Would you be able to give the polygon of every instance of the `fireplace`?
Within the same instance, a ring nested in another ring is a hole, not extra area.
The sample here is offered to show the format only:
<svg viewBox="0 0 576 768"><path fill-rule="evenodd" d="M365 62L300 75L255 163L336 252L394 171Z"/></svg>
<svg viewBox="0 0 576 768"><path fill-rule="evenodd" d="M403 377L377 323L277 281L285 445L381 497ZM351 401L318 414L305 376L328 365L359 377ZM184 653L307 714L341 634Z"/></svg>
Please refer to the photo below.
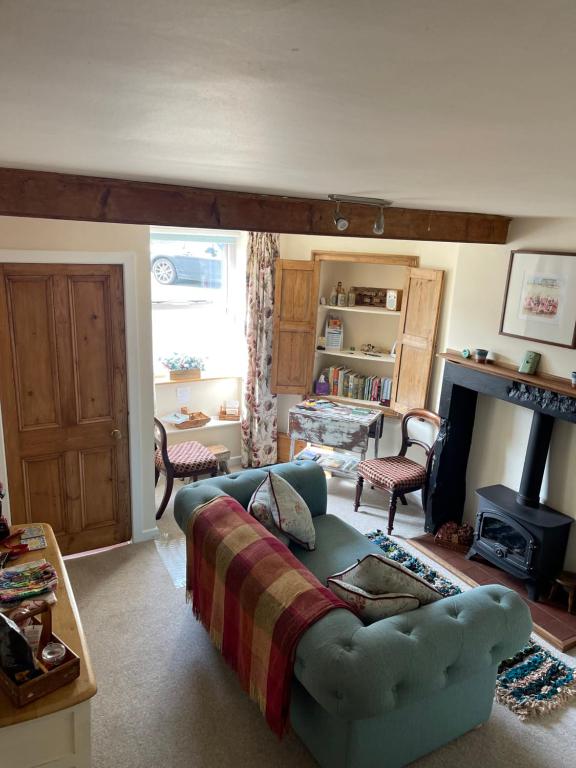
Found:
<svg viewBox="0 0 576 768"><path fill-rule="evenodd" d="M512 575L525 581L530 599L537 600L541 591L562 569L572 519L540 502L540 492L552 434L556 418L576 424L576 398L569 382L533 376L527 377L503 366L474 364L452 353L447 353L440 404L441 425L430 478L426 510L426 530L434 534L443 523L452 520L461 523L466 493L466 470L473 430L477 396L479 392L533 410L532 423L520 485L517 491L501 485L493 485L476 490L478 501L474 540L467 557L479 555Z"/></svg>

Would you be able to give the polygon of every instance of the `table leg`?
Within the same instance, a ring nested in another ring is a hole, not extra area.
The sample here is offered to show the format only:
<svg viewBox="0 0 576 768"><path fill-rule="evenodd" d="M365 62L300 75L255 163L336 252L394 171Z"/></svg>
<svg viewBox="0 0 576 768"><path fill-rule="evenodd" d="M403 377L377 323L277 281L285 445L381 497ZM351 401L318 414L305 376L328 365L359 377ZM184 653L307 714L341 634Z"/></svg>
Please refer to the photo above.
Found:
<svg viewBox="0 0 576 768"><path fill-rule="evenodd" d="M290 461L293 461L295 452L295 444L296 440L295 437L291 437L290 440Z"/></svg>

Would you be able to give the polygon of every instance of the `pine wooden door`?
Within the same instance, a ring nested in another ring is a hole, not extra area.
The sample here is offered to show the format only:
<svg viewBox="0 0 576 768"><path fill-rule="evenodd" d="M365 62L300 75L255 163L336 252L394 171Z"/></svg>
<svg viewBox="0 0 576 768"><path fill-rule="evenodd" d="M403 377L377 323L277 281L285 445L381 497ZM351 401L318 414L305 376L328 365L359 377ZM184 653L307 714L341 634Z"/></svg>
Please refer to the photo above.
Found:
<svg viewBox="0 0 576 768"><path fill-rule="evenodd" d="M275 285L274 332L271 389L275 394L305 394L310 391L315 343L319 265L317 261L278 260L276 264Z"/></svg>
<svg viewBox="0 0 576 768"><path fill-rule="evenodd" d="M128 540L131 534L126 366L122 267L118 266L76 266L45 264L0 264L0 390L12 520L14 524L38 521L51 523L64 554L89 550Z"/></svg>
<svg viewBox="0 0 576 768"><path fill-rule="evenodd" d="M391 406L394 411L401 413L413 408L425 408L435 350L435 346L440 309L444 272L441 270L410 268L407 277L401 314L393 382Z"/></svg>

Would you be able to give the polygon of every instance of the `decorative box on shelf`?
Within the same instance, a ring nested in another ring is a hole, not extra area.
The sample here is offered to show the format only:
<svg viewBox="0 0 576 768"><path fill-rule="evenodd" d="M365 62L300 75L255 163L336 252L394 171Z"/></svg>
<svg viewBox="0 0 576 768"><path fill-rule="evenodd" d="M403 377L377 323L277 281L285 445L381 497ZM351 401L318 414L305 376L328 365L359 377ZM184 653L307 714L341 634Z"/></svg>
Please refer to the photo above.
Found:
<svg viewBox="0 0 576 768"><path fill-rule="evenodd" d="M219 419L227 421L240 421L240 408L238 400L227 401L221 405L219 413Z"/></svg>
<svg viewBox="0 0 576 768"><path fill-rule="evenodd" d="M31 703L76 679L80 674L80 657L71 649L56 635L52 633L51 606L36 599L36 605L34 609L15 610L7 615L18 625L27 624L36 624L42 626L39 644L36 654L37 664L41 674L25 682L17 684L0 668L0 689L4 691L15 707L22 707ZM65 655L62 661L56 666L49 668L40 661L43 648L49 643L59 643L65 647Z"/></svg>

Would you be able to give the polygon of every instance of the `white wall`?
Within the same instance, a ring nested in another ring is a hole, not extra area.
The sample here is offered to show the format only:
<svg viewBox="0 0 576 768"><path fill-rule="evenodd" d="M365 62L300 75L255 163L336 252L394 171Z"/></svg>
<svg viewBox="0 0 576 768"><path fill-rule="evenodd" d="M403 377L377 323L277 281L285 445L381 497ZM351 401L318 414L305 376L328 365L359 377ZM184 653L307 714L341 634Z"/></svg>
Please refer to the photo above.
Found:
<svg viewBox="0 0 576 768"><path fill-rule="evenodd" d="M3 262L68 261L73 258L78 263L119 263L124 264L131 445L131 478L133 529L133 538L137 541L153 536L156 531L154 503L154 476L151 446L152 434L152 419L154 410L149 255L149 227L140 226L58 221L21 218L0 217L0 257ZM0 477L6 479L6 470L2 439L0 439Z"/></svg>
<svg viewBox="0 0 576 768"><path fill-rule="evenodd" d="M421 267L445 270L445 278L443 300L438 335L438 351L445 349L449 323L458 249L458 244L448 243L429 243L416 241L376 240L368 238L347 238L322 236L280 235L280 256L284 259L311 259L312 250L324 250L418 256ZM379 455L396 452L400 445L399 424L398 420L385 420L385 427ZM300 400L300 396L278 395L278 429L283 432L287 432L289 408ZM433 369L429 405L433 410L437 407L441 381L441 363L436 363Z"/></svg>
<svg viewBox="0 0 576 768"><path fill-rule="evenodd" d="M576 252L576 219L527 219L514 221L511 226L509 243L505 246L463 245L459 247L453 290L453 298L446 346L456 349L482 347L493 350L503 362L518 364L527 348L542 353L540 371L568 378L572 370L576 370L576 351L499 335L500 316L504 294L510 251L520 248ZM486 397L479 397L467 478L468 487L465 516L471 522L475 513L475 488L490 484L502 483L514 489L519 486L532 415L529 410ZM556 421L542 493L542 501L576 519L576 425ZM570 538L566 568L576 570L576 524Z"/></svg>

